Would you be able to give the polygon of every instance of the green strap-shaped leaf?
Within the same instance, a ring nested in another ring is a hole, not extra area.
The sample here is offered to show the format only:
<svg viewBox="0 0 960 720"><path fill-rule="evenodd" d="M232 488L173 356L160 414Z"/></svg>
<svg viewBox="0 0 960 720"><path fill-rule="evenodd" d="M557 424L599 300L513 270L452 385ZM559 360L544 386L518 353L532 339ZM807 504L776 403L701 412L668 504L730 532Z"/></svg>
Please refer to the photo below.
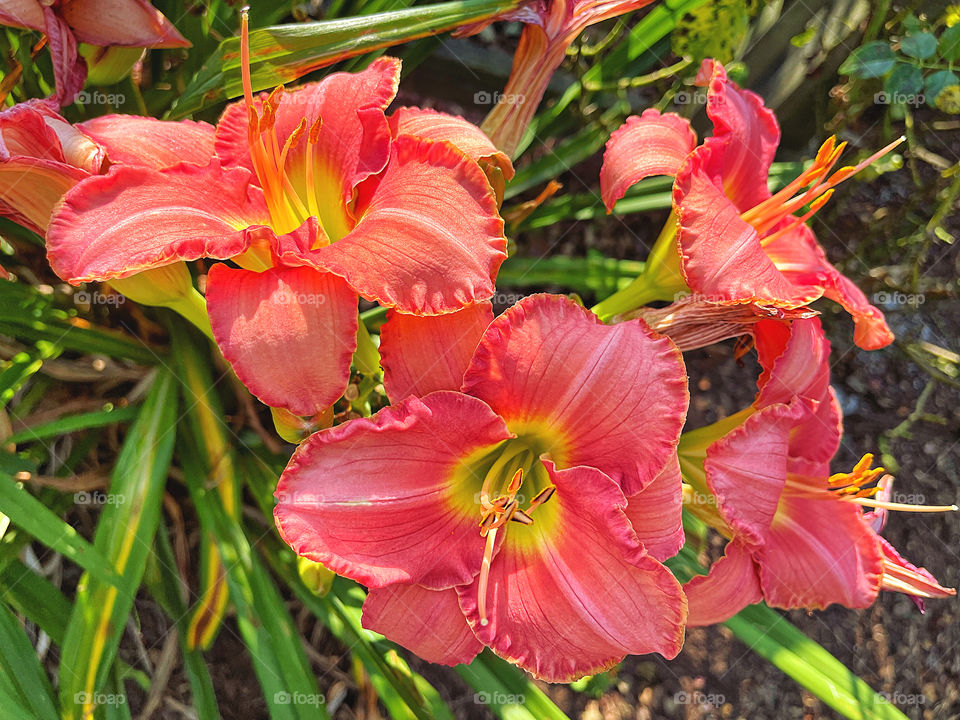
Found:
<svg viewBox="0 0 960 720"><path fill-rule="evenodd" d="M135 419L139 412L139 406L129 406L67 416L53 421L30 427L13 434L6 439L6 443L19 444L41 440L83 430L102 427L113 424L127 422Z"/></svg>
<svg viewBox="0 0 960 720"><path fill-rule="evenodd" d="M177 411L175 379L168 371L159 371L137 420L130 429L117 461L104 508L97 526L94 547L108 559L121 579L119 585L107 584L88 574L81 579L62 648L60 667L60 694L62 713L65 720L85 720L93 714L103 716L105 707L111 715L125 712L108 699L115 694L107 691L110 670L145 567L159 520L163 492L174 445ZM104 703L98 702L102 696L109 700Z"/></svg>
<svg viewBox="0 0 960 720"><path fill-rule="evenodd" d="M12 524L18 527L52 550L61 554L85 570L100 583L120 587L123 581L103 552L80 536L74 528L66 523L46 507L43 503L17 484L8 476L0 476L0 512L9 517Z"/></svg>
<svg viewBox="0 0 960 720"><path fill-rule="evenodd" d="M310 72L344 59L416 39L448 31L463 25L480 21L511 9L518 4L518 0L457 0L450 2L370 15L310 23L283 25L250 31L251 77L254 91L261 90L292 81ZM225 40L189 85L169 114L173 118L187 117L205 107L242 95L240 65L239 38L233 37Z"/></svg>
<svg viewBox="0 0 960 720"><path fill-rule="evenodd" d="M5 604L0 604L0 675L3 679L0 683L4 685L8 694L18 698L22 705L29 709L29 713L21 717L39 720L57 720L58 716L51 685L30 641L16 617Z"/></svg>

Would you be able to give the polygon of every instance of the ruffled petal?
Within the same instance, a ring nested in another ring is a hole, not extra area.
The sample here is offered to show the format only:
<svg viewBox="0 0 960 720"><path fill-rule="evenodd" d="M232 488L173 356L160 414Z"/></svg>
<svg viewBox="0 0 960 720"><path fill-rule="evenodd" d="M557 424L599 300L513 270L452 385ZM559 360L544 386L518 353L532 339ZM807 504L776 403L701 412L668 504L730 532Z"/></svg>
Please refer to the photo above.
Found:
<svg viewBox="0 0 960 720"><path fill-rule="evenodd" d="M488 301L466 307L462 310L442 316L422 317L402 314L390 309L380 333L380 346L381 364L384 369L384 385L390 398L395 402L409 395L423 396L436 390L459 390L462 384L464 373L476 349L482 334L493 319L492 304Z"/></svg>
<svg viewBox="0 0 960 720"><path fill-rule="evenodd" d="M849 608L870 607L879 592L883 570L882 554L875 534L861 519L862 513L859 506L839 500L824 488L819 496L785 493L773 524L755 554L760 568L760 580L766 602L775 607L786 608L823 609L834 602Z"/></svg>
<svg viewBox="0 0 960 720"><path fill-rule="evenodd" d="M478 531L479 507L473 498L481 483L468 475L465 460L470 454L511 436L502 420L483 402L459 393L443 391L420 398L411 397L368 418L357 419L314 434L299 446L277 484L275 519L281 535L296 552L375 589L394 583L418 583L435 590L470 582L479 569L485 545Z"/></svg>
<svg viewBox="0 0 960 720"><path fill-rule="evenodd" d="M475 635L495 652L539 678L552 682L567 682L612 667L627 654L659 653L669 659L678 653L682 644L686 602L678 582L666 569L644 551L622 511L625 501L615 482L593 468L574 468L558 472L548 460L545 464L557 489L553 498L535 512L533 526L509 526L502 545L491 566L487 596L488 625L481 625L477 606L478 582L458 588L461 606ZM536 519L541 511L550 514L547 518Z"/></svg>
<svg viewBox="0 0 960 720"><path fill-rule="evenodd" d="M767 255L756 230L741 218L739 209L727 198L714 173L721 164L717 160L717 148L702 145L691 153L678 173L674 186L674 204L679 220L677 243L681 253L683 273L690 288L705 300L716 301L756 299L769 303L794 307L808 304L822 295L821 287L795 284L785 277Z"/></svg>
<svg viewBox="0 0 960 720"><path fill-rule="evenodd" d="M190 43L181 35L170 21L147 0L71 0L60 7L61 14L81 42L102 46L169 48L176 47L189 47Z"/></svg>
<svg viewBox="0 0 960 720"><path fill-rule="evenodd" d="M295 415L312 416L330 407L342 394L349 380L351 359L356 348L357 319L357 296L340 277L308 268L275 268L259 273L218 264L208 272L207 303L214 336L222 352L242 382L267 406L285 408Z"/></svg>
<svg viewBox="0 0 960 720"><path fill-rule="evenodd" d="M39 0L4 0L0 5L0 24L31 29L43 32L45 24L43 6Z"/></svg>
<svg viewBox="0 0 960 720"><path fill-rule="evenodd" d="M704 466L709 489L717 499L718 510L725 521L752 546L761 544L773 521L786 483L790 434L806 411L800 403L789 405L772 405L754 413L741 425L708 447Z"/></svg>
<svg viewBox="0 0 960 720"><path fill-rule="evenodd" d="M478 163L488 161L499 167L505 180L509 181L516 174L512 163L507 155L496 148L492 142L480 128L461 117L439 112L435 110L412 107L400 107L390 116L389 120L392 136L409 135L428 140L444 140L450 142L466 155Z"/></svg>
<svg viewBox="0 0 960 720"><path fill-rule="evenodd" d="M371 590L363 606L362 627L379 633L410 650L426 661L451 666L469 662L484 648L470 628L459 606L458 595L455 589L431 590L418 585L397 585Z"/></svg>
<svg viewBox="0 0 960 720"><path fill-rule="evenodd" d="M375 60L363 71L356 73L334 73L315 83L309 83L281 94L275 118L275 131L281 148L302 120L306 120L307 133L319 118L323 124L315 145L302 141L289 152L286 164L287 173L301 195L313 190L322 204L326 198L335 207L328 214L340 214L335 220L337 224L346 222L343 215L357 185L370 176L381 171L388 160L390 148L389 128L383 111L395 97L399 80L400 60L383 56ZM248 138L248 114L244 101L228 106L218 123L216 134L216 151L226 165L241 165L253 171ZM317 188L309 189L304 186L306 154L312 150L316 163ZM335 219L327 218L324 224L331 225Z"/></svg>
<svg viewBox="0 0 960 720"><path fill-rule="evenodd" d="M269 215L261 191L250 184L250 173L240 168L224 170L215 159L207 168L186 163L161 171L143 167L117 166L106 175L88 178L70 191L52 218L47 236L48 258L56 274L72 283L126 277L141 271L180 260L194 260L201 257L230 258L245 251L256 235L268 234Z"/></svg>
<svg viewBox="0 0 960 720"><path fill-rule="evenodd" d="M682 487L679 460L674 454L657 477L640 492L627 498L628 503L625 512L639 539L649 554L661 562L676 555L684 543L684 534L682 524Z"/></svg>
<svg viewBox="0 0 960 720"><path fill-rule="evenodd" d="M48 160L69 165L89 173L99 173L103 162L103 151L55 111L48 100L37 100L33 99L16 105L0 113L0 159L4 160L19 156Z"/></svg>
<svg viewBox="0 0 960 720"><path fill-rule="evenodd" d="M813 231L807 225L802 225L768 243L765 249L768 255L783 275L798 285L816 285L823 288L823 295L839 303L853 318L855 323L854 340L859 347L868 350L878 349L890 345L894 337L881 312L870 303L862 291L851 281L830 264Z"/></svg>
<svg viewBox="0 0 960 720"><path fill-rule="evenodd" d="M893 591L907 594L922 613L926 611L924 599L956 596L955 588L948 588L941 586L934 576L924 568L916 566L904 559L894 547L883 537L877 536L883 556L883 573L881 589L888 591Z"/></svg>
<svg viewBox="0 0 960 720"><path fill-rule="evenodd" d="M489 326L465 375L463 390L484 400L500 414L516 433L529 432L555 440L550 454L561 467L582 465L597 468L617 481L628 496L638 493L659 474L675 451L688 403L686 376L680 353L669 339L656 335L638 320L607 326L575 302L561 296L535 295L524 299L501 315Z"/></svg>
<svg viewBox="0 0 960 720"><path fill-rule="evenodd" d="M780 131L774 112L764 106L763 99L754 93L743 89L727 78L726 72L721 63L708 59L703 61L697 81L708 88L707 113L714 125L713 137L704 142L708 145L722 145L724 149L722 156L722 183L727 196L742 213L771 196L767 183L770 166L776 153L780 138Z"/></svg>
<svg viewBox="0 0 960 720"><path fill-rule="evenodd" d="M600 175L601 195L609 213L616 202L624 196L628 188L647 177L657 175L675 176L685 157L696 147L697 137L688 120L674 113L661 114L658 110L650 108L644 111L642 115L629 117L623 125L613 133L606 144Z"/></svg>
<svg viewBox="0 0 960 720"><path fill-rule="evenodd" d="M732 541L726 545L725 555L711 566L708 574L695 577L683 586L688 602L689 614L687 620L688 627L710 625L726 621L749 605L759 602L763 599L757 568L749 551L740 542Z"/></svg>
<svg viewBox="0 0 960 720"><path fill-rule="evenodd" d="M427 315L447 313L488 298L494 293L494 278L507 253L503 227L489 183L478 166L449 143L428 141L402 135L394 142L390 162L372 193L356 203L360 222L346 237L312 254L317 264L346 278L361 296L410 314Z"/></svg>
<svg viewBox="0 0 960 720"><path fill-rule="evenodd" d="M49 160L24 157L17 157L0 163L0 214L42 235L47 230L53 210L67 192L88 175L83 171L68 165Z"/></svg>
<svg viewBox="0 0 960 720"><path fill-rule="evenodd" d="M103 116L81 123L77 127L87 136L104 148L111 163L147 166L158 169L174 165L182 161L206 166L214 156L214 127L207 123L188 120L173 122L138 116L113 114Z"/></svg>

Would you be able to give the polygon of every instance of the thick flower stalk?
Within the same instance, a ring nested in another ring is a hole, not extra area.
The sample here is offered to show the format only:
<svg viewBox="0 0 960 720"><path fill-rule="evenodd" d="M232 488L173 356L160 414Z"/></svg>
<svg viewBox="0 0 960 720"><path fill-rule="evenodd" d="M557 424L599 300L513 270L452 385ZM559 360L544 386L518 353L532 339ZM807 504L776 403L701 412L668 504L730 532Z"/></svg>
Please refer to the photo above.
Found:
<svg viewBox="0 0 960 720"><path fill-rule="evenodd" d="M0 24L29 29L44 33L52 56L56 88L54 99L59 106L73 103L87 76L87 64L78 51L78 43L85 43L99 47L162 48L186 47L190 45L169 20L146 0L112 0L108 3L98 0L0 0Z"/></svg>
<svg viewBox="0 0 960 720"><path fill-rule="evenodd" d="M688 121L675 114L649 110L628 120L608 141L601 173L601 193L609 211L633 184L651 175L674 175L673 212L650 254L647 271L631 285L594 308L604 319L621 315L654 300L672 300L687 292L709 301L753 301L789 308L801 307L823 296L840 303L855 319L854 341L864 349L881 348L894 339L880 311L871 305L861 291L829 263L812 230L805 223L830 198L833 188L899 144L893 143L857 165L833 170L845 146L830 139L822 146L810 167L774 195L768 188L768 173L779 143L780 131L775 117L758 96L729 81L722 65L707 59L700 70L697 83L708 86L707 112L714 125L714 134L699 144Z"/></svg>
<svg viewBox="0 0 960 720"><path fill-rule="evenodd" d="M498 101L481 126L497 147L513 158L518 148L554 73L564 60L567 50L584 29L593 24L634 11L649 4L654 0L534 0L498 18L523 22L524 26L514 57L512 70L505 89L498 97ZM487 21L477 26L472 26L467 32L475 32L491 22Z"/></svg>
<svg viewBox="0 0 960 720"><path fill-rule="evenodd" d="M823 609L834 602L852 608L868 607L882 590L900 591L920 598L945 597L956 593L939 585L929 572L906 561L878 533L887 510L934 512L956 510L955 506L940 507L901 505L884 497L883 468L871 469L869 454L850 473L830 474L829 463L840 442L841 430L840 412L829 384L829 347L816 318L794 321L791 327L776 321L764 321L754 326L762 370L757 398L750 408L715 425L688 433L681 439L680 456L685 478L693 487L688 508L729 540L723 557L713 564L708 575L693 579L684 586L690 601L690 625L707 625L727 619L747 605L762 600L778 608Z"/></svg>
<svg viewBox="0 0 960 720"><path fill-rule="evenodd" d="M468 662L485 646L543 679L563 682L612 666L626 654L658 652L670 659L680 650L686 608L680 586L660 562L676 553L684 541L680 518L680 486L675 447L687 406L686 376L677 348L636 320L610 327L565 297L541 295L525 299L494 321L488 302L441 318L419 318L392 312L383 332L384 383L396 403L374 415L315 433L298 448L278 483L275 516L281 535L299 554L370 587L362 622L431 661L448 664Z"/></svg>
<svg viewBox="0 0 960 720"><path fill-rule="evenodd" d="M204 159L158 170L126 166L83 181L67 194L48 231L48 255L55 272L72 283L135 277L143 271L203 257L233 261L239 268L217 263L210 268L205 295L214 337L240 379L267 405L310 418L326 410L344 391L357 341L357 296L412 314L444 314L492 295L495 272L505 257L506 242L494 192L479 163L510 176L512 165L476 128L460 118L403 108L388 117L384 112L397 91L400 61L381 57L360 74L337 73L289 92L281 87L255 98L250 91L249 52L245 15L242 45L245 99L228 107L215 129L215 150Z"/></svg>

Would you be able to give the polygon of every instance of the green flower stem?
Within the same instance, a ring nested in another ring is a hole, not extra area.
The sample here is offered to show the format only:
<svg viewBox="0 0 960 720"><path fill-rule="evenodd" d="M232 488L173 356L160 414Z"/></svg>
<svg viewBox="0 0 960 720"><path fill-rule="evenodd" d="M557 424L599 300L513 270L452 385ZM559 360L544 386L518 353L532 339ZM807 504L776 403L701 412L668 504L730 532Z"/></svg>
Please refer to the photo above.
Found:
<svg viewBox="0 0 960 720"><path fill-rule="evenodd" d="M647 259L643 273L628 286L610 296L591 309L605 323L654 301L673 301L679 293L689 292L680 267L680 260L675 241L677 226L677 216L672 211Z"/></svg>

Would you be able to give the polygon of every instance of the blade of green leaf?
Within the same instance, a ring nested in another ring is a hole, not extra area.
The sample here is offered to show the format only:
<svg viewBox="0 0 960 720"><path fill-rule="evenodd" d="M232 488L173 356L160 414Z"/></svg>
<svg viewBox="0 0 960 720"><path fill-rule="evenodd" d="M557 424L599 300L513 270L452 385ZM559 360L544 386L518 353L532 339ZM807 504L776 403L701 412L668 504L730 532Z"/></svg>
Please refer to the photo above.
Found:
<svg viewBox="0 0 960 720"><path fill-rule="evenodd" d="M32 442L88 429L102 427L113 424L128 422L136 418L139 411L139 406L128 406L68 416L49 422L26 428L13 434L5 440L9 443L18 444Z"/></svg>
<svg viewBox="0 0 960 720"><path fill-rule="evenodd" d="M66 631L67 622L71 609L69 601L50 581L34 572L18 560L14 559L6 564L0 572L3 590L0 594L0 600L34 623L49 636L55 644L61 645Z"/></svg>
<svg viewBox="0 0 960 720"><path fill-rule="evenodd" d="M30 714L22 717L30 717L36 720L57 720L58 716L54 699L52 687L30 641L16 617L5 604L0 604L0 668L13 690L30 710Z"/></svg>
<svg viewBox="0 0 960 720"><path fill-rule="evenodd" d="M270 88L296 79L312 71L350 57L446 31L488 18L511 9L518 4L518 0L456 0L449 2L396 11L319 22L284 25L252 30L250 35L251 77L254 91ZM183 118L209 105L242 95L238 37L225 40L189 85L170 112L171 118Z"/></svg>
<svg viewBox="0 0 960 720"><path fill-rule="evenodd" d="M63 521L47 508L43 503L13 481L10 477L0 476L0 512L8 516L13 524L38 540L42 544L67 558L91 574L98 582L118 587L122 586L122 580L103 552L80 536L74 528Z"/></svg>
<svg viewBox="0 0 960 720"><path fill-rule="evenodd" d="M177 413L176 384L172 374L164 370L158 373L139 415L128 433L116 463L106 505L98 522L94 545L111 563L120 576L120 586L104 584L91 576L82 577L62 648L60 667L60 696L64 720L77 720L93 713L97 705L95 701L107 684L110 669L143 574L159 519L163 492L174 445Z"/></svg>

